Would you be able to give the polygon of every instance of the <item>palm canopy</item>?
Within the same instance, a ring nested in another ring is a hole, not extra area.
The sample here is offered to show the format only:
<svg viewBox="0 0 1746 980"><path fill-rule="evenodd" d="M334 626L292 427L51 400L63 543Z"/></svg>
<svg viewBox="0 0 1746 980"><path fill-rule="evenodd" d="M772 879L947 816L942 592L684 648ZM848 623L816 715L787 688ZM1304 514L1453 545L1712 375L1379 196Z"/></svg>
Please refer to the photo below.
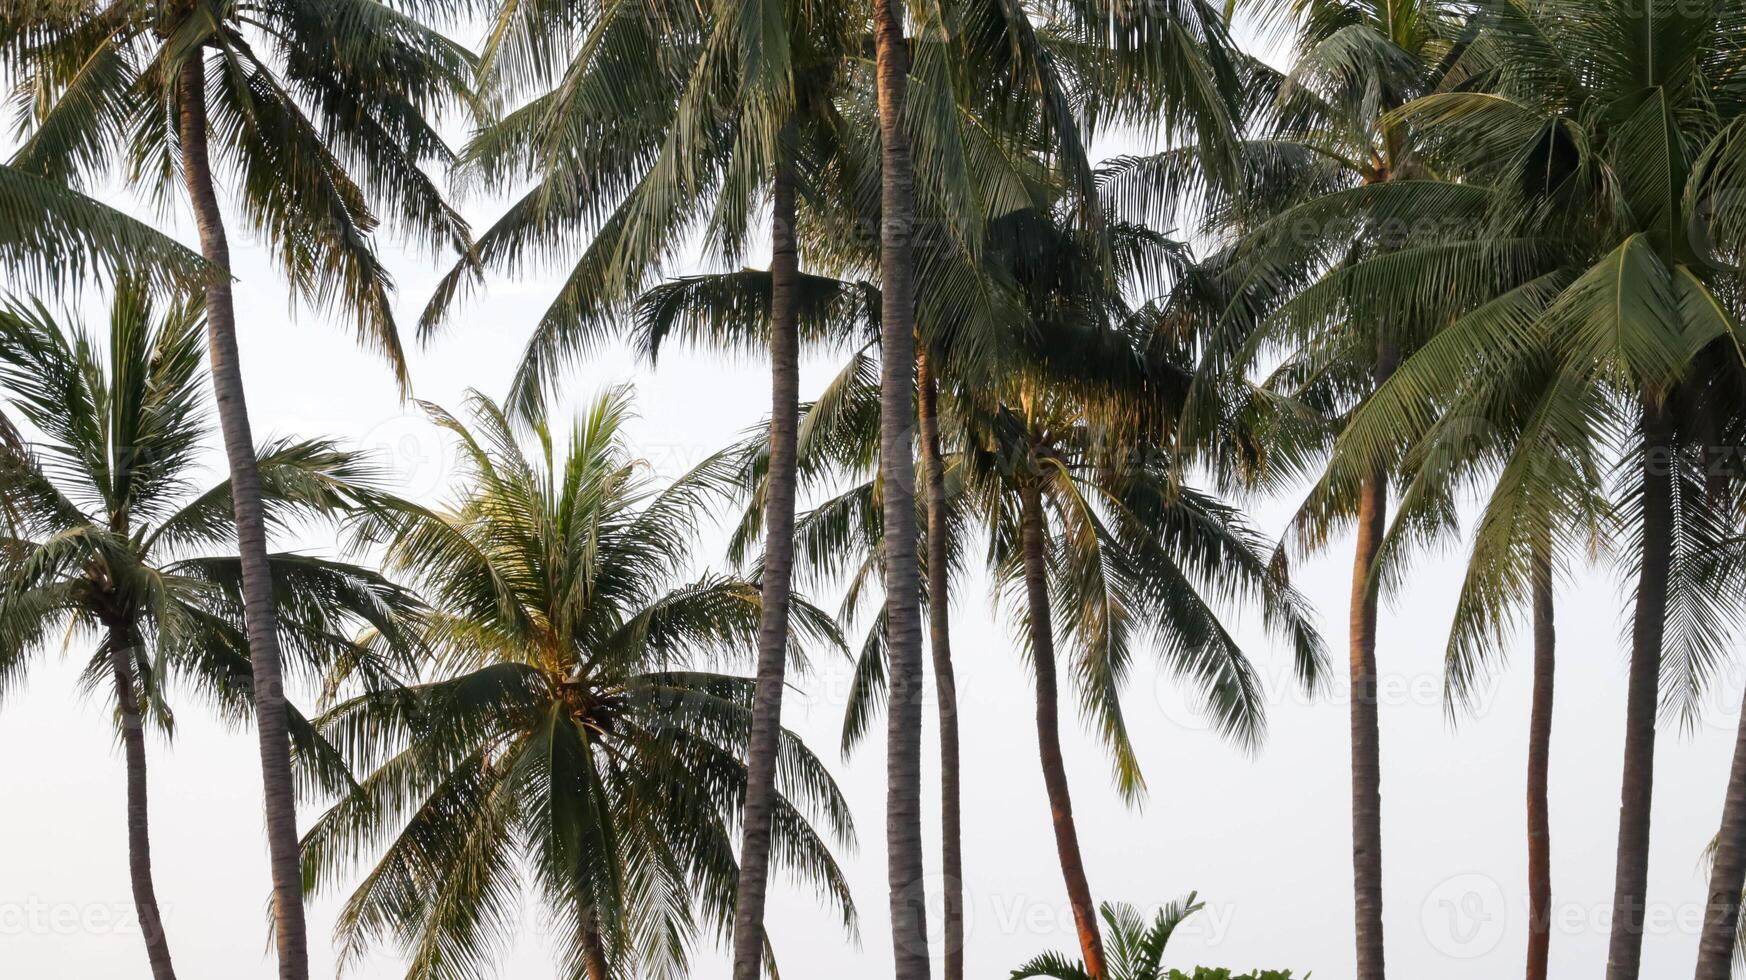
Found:
<svg viewBox="0 0 1746 980"><path fill-rule="evenodd" d="M250 718L251 680L228 482L200 490L195 481L204 440L210 436L204 394L200 318L194 306L159 307L140 284L123 279L112 308L107 340L62 325L45 306L12 304L0 310L0 373L10 405L39 438L0 449L0 496L4 496L5 564L0 573L0 696L13 693L34 656L68 633L102 640L82 676L87 687L107 678L114 646L127 652L145 716L169 731L173 722L168 695L174 681L186 683L231 721ZM310 680L348 663L364 678L379 679L404 652L400 622L418 605L409 595L369 570L305 554L271 555L283 645L294 670ZM382 500L366 462L323 441L268 444L260 453L263 495L275 528L329 521ZM291 734L307 762L305 777L314 788L337 792L350 778L300 714L291 712Z"/></svg>
<svg viewBox="0 0 1746 980"><path fill-rule="evenodd" d="M1460 483L1491 472L1501 476L1476 553L1489 572L1470 580L1473 616L1459 625L1451 656L1494 638L1507 610L1508 585L1527 580L1527 549L1520 546L1536 525L1508 514L1548 514L1553 526L1575 529L1559 546L1574 553L1595 538L1609 463L1619 466L1610 516L1637 535L1642 491L1631 480L1648 454L1666 452L1679 505L1670 586L1668 704L1687 716L1724 651L1731 608L1717 584L1738 569L1730 530L1739 492L1733 472L1707 456L1703 446L1732 445L1737 437L1746 210L1740 208L1742 103L1733 80L1746 61L1736 4L1687 8L1657 3L1635 12L1596 2L1550 12L1532 4L1486 4L1480 11L1489 29L1467 54L1484 90L1426 96L1397 113L1422 133L1428 158L1471 175L1470 225L1493 240L1532 244L1531 261L1500 247L1460 276L1473 301L1356 415L1339 453L1355 467L1412 444L1437 481ZM1649 448L1651 416L1666 419L1668 449ZM1402 541L1421 540L1436 521L1423 519L1400 530ZM1595 40L1616 35L1634 40L1621 48ZM1453 389L1446 378L1474 379Z"/></svg>
<svg viewBox="0 0 1746 980"><path fill-rule="evenodd" d="M1290 647L1298 679L1309 688L1319 685L1326 656L1305 600L1267 566L1268 544L1235 508L1189 485L1182 456L1169 441L1187 396L1194 339L1162 332L1157 303L1133 303L1128 292L1165 290L1189 269L1185 249L1145 226L1114 224L1115 277L1101 276L1097 241L1034 213L1016 216L995 231L993 254L1002 255L1029 308L1028 329L1016 339L1032 368L1011 374L1005 384L959 391L971 482L990 527L990 561L1002 580L1016 587L1022 580L1022 498L1036 495L1048 527L1045 558L1058 628L1072 643L1082 705L1114 752L1118 783L1131 796L1144 790L1118 699L1137 644L1152 645L1163 665L1194 687L1218 730L1248 747L1258 744L1264 727L1263 698L1251 664L1222 622L1220 611L1247 601L1259 605L1265 624Z"/></svg>
<svg viewBox="0 0 1746 980"><path fill-rule="evenodd" d="M1113 754L1118 782L1128 795L1143 793L1143 781L1119 704L1136 648L1153 647L1163 665L1195 688L1220 731L1246 745L1257 745L1264 729L1263 699L1256 672L1221 619L1240 604L1258 604L1269 627L1290 646L1300 681L1319 685L1325 654L1306 602L1267 566L1271 545L1229 504L1185 484L1181 460L1166 441L1190 383L1192 342L1164 331L1174 323L1160 303L1132 303L1124 290L1164 290L1189 267L1186 251L1162 235L1114 220L1098 231L1067 229L1050 214L1015 212L990 227L982 255L1025 306L1006 342L1032 369L1008 373L1001 384L967 383L948 374L941 404L954 564L966 552L977 519L988 529L991 565L1008 585L1019 581L1017 494L1036 485L1050 509L1050 591L1061 633L1072 640L1081 703ZM821 500L797 521L796 543L806 581L845 583L845 619L865 608L879 579L879 483L876 465L878 398L873 354L857 352L803 415L799 440L801 477ZM874 622L863 645L843 729L845 749L864 736L884 686L882 627ZM751 506L734 541L736 556L749 555L759 521L759 461L755 436L736 449ZM1095 271L1099 254L1115 255L1118 273L1113 282Z"/></svg>
<svg viewBox="0 0 1746 980"><path fill-rule="evenodd" d="M730 931L737 874L733 843L744 794L752 680L706 670L703 661L752 649L759 617L759 589L751 582L714 575L683 582L701 508L726 482L719 458L663 488L626 452L621 435L629 400L621 388L594 401L560 456L544 423L536 420L537 445L530 455L501 408L478 394L470 398L472 425L432 407L433 419L460 441L465 469L455 509L439 514L410 509L359 528L366 539L382 543L388 567L419 580L434 605L423 634L434 656L416 685L361 694L332 707L318 726L365 775L357 792L319 819L303 841L309 879L318 890L334 886L353 862L374 855L370 870L344 906L338 928L347 960L378 939L394 940L410 950L410 978L475 977L517 925L523 885L534 888L550 918L564 975L680 977L697 933ZM783 733L773 834L775 861L818 889L852 927L855 910L826 838L847 844L854 834L846 805L828 772L794 735ZM841 643L828 616L796 600L794 642Z"/></svg>
<svg viewBox="0 0 1746 980"><path fill-rule="evenodd" d="M65 286L87 273L103 273L112 277L128 275L165 287L198 282L208 267L198 256L149 226L64 186L13 167L0 165L0 265L24 283L37 286Z"/></svg>
<svg viewBox="0 0 1746 980"><path fill-rule="evenodd" d="M384 0L264 0L248 4L205 0L168 4L147 0L22 0L0 12L0 72L17 92L22 143L10 163L17 170L78 187L118 173L160 201L169 194L178 175L178 116L184 96L176 82L183 65L212 51L204 72L211 127L243 216L266 232L295 297L351 316L362 341L385 355L403 376L405 364L392 310L393 280L375 253L374 232L384 224L435 250L470 251L467 225L445 202L425 167L448 165L452 155L426 115L469 104L472 55Z"/></svg>
<svg viewBox="0 0 1746 980"><path fill-rule="evenodd" d="M479 66L483 88L505 112L475 135L460 157L462 185L532 184L478 240L483 268L510 273L557 264L566 276L529 342L509 401L517 411L531 410L569 363L620 329L640 295L675 261L697 248L713 262L738 265L760 241L753 224L779 168L793 168L798 195L801 252L813 269L848 279L869 276L877 264L879 157L870 7L812 0L604 5L591 17L575 17L567 4L499 3ZM1029 5L960 0L919 8L911 49L907 125L917 166L922 308L940 306L942 325L974 315L990 305L974 256L988 217L1040 203L1043 184L1062 182L1092 194L1087 148L1100 121L1142 122L1215 138L1230 131L1236 88L1223 21L1200 0L1120 7L1079 0ZM436 328L479 270L461 262L444 280L426 309L423 326Z"/></svg>

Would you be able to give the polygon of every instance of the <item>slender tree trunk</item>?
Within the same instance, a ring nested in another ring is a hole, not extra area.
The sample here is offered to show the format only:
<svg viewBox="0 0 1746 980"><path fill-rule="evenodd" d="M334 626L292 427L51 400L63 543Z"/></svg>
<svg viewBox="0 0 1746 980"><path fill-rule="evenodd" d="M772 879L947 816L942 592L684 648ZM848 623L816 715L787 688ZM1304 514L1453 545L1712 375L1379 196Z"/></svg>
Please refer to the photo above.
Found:
<svg viewBox="0 0 1746 980"><path fill-rule="evenodd" d="M1349 624L1351 777L1357 961L1357 980L1385 980L1381 840L1381 782L1376 648L1379 597L1370 578L1387 526L1388 472L1379 469L1364 476L1360 494ZM1399 357L1391 345L1380 344L1375 377L1378 387L1391 375Z"/></svg>
<svg viewBox="0 0 1746 980"><path fill-rule="evenodd" d="M598 919L593 910L589 909L583 912L583 965L587 980L612 980L607 953Z"/></svg>
<svg viewBox="0 0 1746 980"><path fill-rule="evenodd" d="M1742 890L1746 885L1746 703L1743 703L1714 862L1711 869L1705 921L1700 941L1695 980L1730 980L1738 927Z"/></svg>
<svg viewBox="0 0 1746 980"><path fill-rule="evenodd" d="M206 307L212 378L230 474L239 551L263 783L268 845L272 878L275 937L281 980L308 980L307 944L286 703L257 462L251 435L239 360L227 238L210 168L203 54L192 54L181 71L179 133L185 178L205 259L223 274L207 286Z"/></svg>
<svg viewBox="0 0 1746 980"><path fill-rule="evenodd" d="M111 630L108 639L112 671L120 717L127 776L127 818L130 882L138 920L146 945L153 980L174 980L175 975L153 880L149 832L146 743L140 706L135 687L131 643L124 631Z"/></svg>
<svg viewBox="0 0 1746 980"><path fill-rule="evenodd" d="M796 489L799 365L796 299L799 267L795 230L796 216L795 184L792 166L785 158L775 173L773 198L771 288L772 407L769 428L769 460L757 675L748 752L748 770L735 920L733 980L758 980L763 950L763 923L771 842L771 821L776 799L775 777L788 642Z"/></svg>
<svg viewBox="0 0 1746 980"><path fill-rule="evenodd" d="M875 7L877 97L881 142L881 448L883 547L889 658L886 837L895 980L926 980L930 975L920 808L923 686L914 474L914 272L912 230L915 217L912 164L905 126L908 59L901 8L894 0L878 0Z"/></svg>
<svg viewBox="0 0 1746 980"><path fill-rule="evenodd" d="M919 397L918 416L925 469L927 509L928 620L939 717L942 840L944 980L964 980L963 876L962 863L960 749L955 674L951 655L949 622L950 592L949 526L942 450L937 411L937 383L930 356L924 349L917 359Z"/></svg>
<svg viewBox="0 0 1746 980"><path fill-rule="evenodd" d="M1667 407L1650 402L1644 408L1643 423L1645 447L1642 498L1642 542L1638 589L1633 624L1614 902L1607 980L1637 980L1639 975L1643 922L1646 901L1658 688L1672 546L1672 482L1673 424Z"/></svg>
<svg viewBox="0 0 1746 980"><path fill-rule="evenodd" d="M1534 671L1528 762L1527 813L1528 817L1529 935L1526 980L1547 980L1550 934L1551 892L1550 835L1548 792L1549 766L1554 702L1555 640L1553 571L1549 543L1537 543L1532 572Z"/></svg>
<svg viewBox="0 0 1746 980"><path fill-rule="evenodd" d="M1036 718L1040 758L1049 802L1058 855L1087 973L1094 980L1104 980L1106 973L1103 948L1097 917L1079 846L1059 734L1058 696L1052 622L1045 565L1045 523L1039 488L1028 482L1021 487L1021 536L1033 663L1037 689Z"/></svg>

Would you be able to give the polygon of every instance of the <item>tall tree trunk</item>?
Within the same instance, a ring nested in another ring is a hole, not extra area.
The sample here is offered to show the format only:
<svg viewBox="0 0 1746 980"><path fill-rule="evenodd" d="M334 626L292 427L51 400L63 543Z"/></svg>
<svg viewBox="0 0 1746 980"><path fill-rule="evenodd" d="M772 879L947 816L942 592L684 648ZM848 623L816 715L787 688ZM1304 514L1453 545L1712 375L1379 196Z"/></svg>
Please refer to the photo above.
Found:
<svg viewBox="0 0 1746 980"><path fill-rule="evenodd" d="M1534 655L1533 685L1528 763L1527 816L1528 820L1529 934L1526 980L1548 980L1551 900L1550 834L1548 792L1550 749L1553 719L1556 639L1552 557L1549 542L1537 542L1533 558L1532 587Z"/></svg>
<svg viewBox="0 0 1746 980"><path fill-rule="evenodd" d="M1357 980L1385 980L1381 840L1381 781L1376 648L1379 597L1371 577L1385 531L1387 518L1388 473L1380 468L1366 475L1361 485L1349 619L1351 776ZM1393 373L1399 355L1390 343L1380 344L1374 373L1377 387Z"/></svg>
<svg viewBox="0 0 1746 980"><path fill-rule="evenodd" d="M928 621L939 717L942 843L944 980L964 980L964 945L960 749L955 674L951 655L949 621L950 595L949 527L943 457L937 410L938 390L931 355L924 349L917 359L918 416L925 469L927 512Z"/></svg>
<svg viewBox="0 0 1746 980"><path fill-rule="evenodd" d="M883 546L889 663L886 827L889 895L894 955L894 980L926 980L930 974L920 808L923 686L914 474L914 347L915 299L912 231L915 217L912 163L905 127L908 59L901 8L895 0L877 0L875 7L875 53L881 144L881 447Z"/></svg>
<svg viewBox="0 0 1746 980"><path fill-rule="evenodd" d="M308 980L307 943L302 890L302 879L285 696L257 461L252 441L239 360L227 238L210 168L203 52L190 55L181 72L179 130L184 175L206 260L223 274L211 280L206 293L207 326L213 384L231 480L251 666L273 894L275 937L281 980Z"/></svg>
<svg viewBox="0 0 1746 980"><path fill-rule="evenodd" d="M174 980L175 975L153 880L149 832L146 743L132 662L132 643L126 631L111 629L108 644L119 712L126 765L128 852L131 889L140 928L144 936L153 980Z"/></svg>
<svg viewBox="0 0 1746 980"><path fill-rule="evenodd" d="M795 231L796 217L795 181L792 166L785 153L774 178L772 227L771 306L772 407L770 416L765 542L762 576L758 664L748 752L748 769L735 919L733 980L758 980L763 950L763 920L768 878L772 816L776 800L775 780L788 643L796 488L799 367L797 316L799 264Z"/></svg>
<svg viewBox="0 0 1746 980"><path fill-rule="evenodd" d="M1743 703L1714 862L1711 869L1705 919L1700 941L1695 980L1730 980L1738 927L1742 890L1746 885L1746 703Z"/></svg>
<svg viewBox="0 0 1746 980"><path fill-rule="evenodd" d="M1614 901L1607 975L1608 980L1637 980L1639 975L1643 922L1646 901L1658 688L1672 546L1672 501L1673 423L1667 407L1648 398L1643 413L1645 447L1642 493L1642 542L1638 589L1633 623Z"/></svg>
<svg viewBox="0 0 1746 980"><path fill-rule="evenodd" d="M1107 976L1098 921L1079 846L1059 734L1058 696L1052 622L1045 565L1045 522L1039 489L1028 481L1021 486L1021 540L1034 671L1037 689L1036 717L1040 759L1049 802L1057 850L1087 974L1094 980L1103 980Z"/></svg>

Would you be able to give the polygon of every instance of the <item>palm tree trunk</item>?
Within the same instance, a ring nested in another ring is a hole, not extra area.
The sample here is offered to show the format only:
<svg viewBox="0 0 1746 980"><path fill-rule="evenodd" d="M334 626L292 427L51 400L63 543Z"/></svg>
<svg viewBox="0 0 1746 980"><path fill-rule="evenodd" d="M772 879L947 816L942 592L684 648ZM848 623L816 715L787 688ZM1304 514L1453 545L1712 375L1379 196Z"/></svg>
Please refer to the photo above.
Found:
<svg viewBox="0 0 1746 980"><path fill-rule="evenodd" d="M583 965L587 980L611 980L611 973L607 954L598 918L593 909L589 908L582 912L583 944Z"/></svg>
<svg viewBox="0 0 1746 980"><path fill-rule="evenodd" d="M1537 543L1532 574L1534 665L1528 768L1528 865L1530 904L1527 980L1547 980L1550 935L1551 895L1550 837L1548 791L1550 747L1554 706L1555 640L1553 572L1549 543Z"/></svg>
<svg viewBox="0 0 1746 980"><path fill-rule="evenodd" d="M1021 487L1021 535L1033 664L1037 688L1036 718L1041 762L1059 859L1079 939L1087 975L1094 980L1103 980L1106 976L1103 947L1097 917L1079 846L1059 734L1057 681L1052 623L1045 566L1044 517L1039 488L1028 482Z"/></svg>
<svg viewBox="0 0 1746 980"><path fill-rule="evenodd" d="M1695 980L1730 980L1738 927L1742 890L1746 885L1746 703L1743 703L1716 851L1710 875L1705 921L1700 941Z"/></svg>
<svg viewBox="0 0 1746 980"><path fill-rule="evenodd" d="M944 980L964 980L963 874L962 861L960 749L955 674L951 656L949 623L950 591L949 527L944 472L944 462L937 415L937 384L930 355L924 349L917 359L918 417L925 468L927 520L928 621L939 717L942 844Z"/></svg>
<svg viewBox="0 0 1746 980"><path fill-rule="evenodd" d="M877 97L881 140L881 449L883 548L889 662L886 832L895 980L926 980L930 975L921 826L921 758L923 687L914 475L914 266L911 234L915 216L912 164L905 126L908 58L901 9L893 0L878 0L875 5Z"/></svg>
<svg viewBox="0 0 1746 980"><path fill-rule="evenodd" d="M131 888L139 924L145 940L152 977L156 980L174 980L175 976L153 881L149 834L146 745L142 718L131 660L131 646L124 631L110 630L108 644L120 718L127 777L127 821Z"/></svg>
<svg viewBox="0 0 1746 980"><path fill-rule="evenodd" d="M210 168L203 52L190 55L180 74L179 132L184 173L205 259L223 274L210 280L206 295L207 325L213 383L231 481L249 645L273 894L275 936L281 980L307 980L308 970L301 869L285 697L270 568L268 563L260 484L240 368L227 238Z"/></svg>
<svg viewBox="0 0 1746 980"><path fill-rule="evenodd" d="M733 979L758 980L763 949L763 920L768 878L772 817L776 798L775 773L781 727L781 707L788 642L796 488L799 367L797 312L799 265L795 232L796 216L795 184L792 166L786 159L777 168L773 188L771 303L772 410L770 419L765 542L761 587L758 666L748 750L747 777L735 919Z"/></svg>
<svg viewBox="0 0 1746 980"><path fill-rule="evenodd" d="M1672 546L1672 479L1673 424L1666 406L1646 403L1643 416L1645 447L1642 498L1642 540L1638 587L1633 627L1614 901L1607 980L1637 980L1639 975L1643 922L1646 901L1658 688Z"/></svg>
<svg viewBox="0 0 1746 980"><path fill-rule="evenodd" d="M1388 474L1380 469L1366 475L1361 486L1349 617L1351 778L1357 962L1357 980L1385 980L1381 843L1380 762L1376 647L1379 597L1372 581L1372 571L1386 530ZM1379 387L1393 371L1399 356L1390 343L1379 344L1375 381Z"/></svg>

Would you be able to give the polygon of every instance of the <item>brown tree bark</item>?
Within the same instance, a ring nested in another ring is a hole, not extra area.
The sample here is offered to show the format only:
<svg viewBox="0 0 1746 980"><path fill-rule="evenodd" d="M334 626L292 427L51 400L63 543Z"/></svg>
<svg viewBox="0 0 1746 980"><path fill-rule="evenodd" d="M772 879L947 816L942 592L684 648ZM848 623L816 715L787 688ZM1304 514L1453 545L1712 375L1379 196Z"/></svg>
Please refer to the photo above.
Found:
<svg viewBox="0 0 1746 980"><path fill-rule="evenodd" d="M153 880L149 827L146 744L143 718L135 686L131 641L125 630L111 629L107 638L120 721L126 768L126 803L130 883L138 921L147 949L153 980L176 980Z"/></svg>
<svg viewBox="0 0 1746 980"><path fill-rule="evenodd" d="M1695 980L1731 980L1742 893L1746 883L1746 703L1743 703L1715 855L1709 880L1705 919L1700 941Z"/></svg>
<svg viewBox="0 0 1746 980"><path fill-rule="evenodd" d="M938 394L932 356L924 349L917 358L918 418L922 446L927 507L927 531L928 621L938 709L940 751L943 899L943 980L964 980L964 943L960 745L955 675L950 646L950 591L949 526L943 456L937 410Z"/></svg>
<svg viewBox="0 0 1746 980"><path fill-rule="evenodd" d="M1548 780L1553 717L1556 644L1553 568L1548 544L1538 544L1532 570L1534 664L1528 762L1527 817L1528 821L1529 935L1526 980L1547 980L1552 903Z"/></svg>
<svg viewBox="0 0 1746 980"><path fill-rule="evenodd" d="M1385 980L1381 838L1381 781L1376 648L1379 596L1372 582L1372 573L1387 525L1388 472L1379 469L1366 475L1361 486L1349 618L1350 732L1354 886L1358 980ZM1374 381L1378 387L1393 373L1399 354L1387 342L1379 345Z"/></svg>
<svg viewBox="0 0 1746 980"><path fill-rule="evenodd" d="M211 172L203 53L191 53L180 74L178 126L184 175L205 259L223 275L212 278L206 292L207 327L212 378L231 481L251 665L273 894L275 940L281 980L308 980L307 943L286 704L256 453L253 445L239 360L227 236Z"/></svg>
<svg viewBox="0 0 1746 980"><path fill-rule="evenodd" d="M912 161L905 127L908 57L901 8L894 0L877 0L875 7L875 52L881 152L881 447L883 550L889 661L886 829L889 895L894 957L894 980L925 980L931 974L927 933L920 802L923 687L914 469L915 392L914 361L915 292L912 232L915 218Z"/></svg>
<svg viewBox="0 0 1746 980"><path fill-rule="evenodd" d="M773 189L771 295L772 410L770 416L764 560L762 569L758 660L750 735L735 918L733 980L758 980L763 952L763 922L768 880L772 816L776 800L775 781L788 644L796 490L799 368L797 309L799 266L795 229L797 217L793 168L786 159L777 167Z"/></svg>
<svg viewBox="0 0 1746 980"><path fill-rule="evenodd" d="M1672 462L1674 426L1667 408L1647 398L1643 414L1645 453L1642 477L1642 543L1629 672L1626 729L1613 912L1607 972L1607 980L1638 980L1646 898L1660 669L1672 548Z"/></svg>
<svg viewBox="0 0 1746 980"><path fill-rule="evenodd" d="M602 938L602 932L596 914L590 909L583 912L583 966L588 980L612 980L607 951Z"/></svg>
<svg viewBox="0 0 1746 980"><path fill-rule="evenodd" d="M1107 975L1098 920L1079 845L1059 733L1057 680L1053 632L1045 560L1045 518L1038 487L1028 482L1021 486L1021 537L1033 664L1037 690L1036 719L1040 758L1050 808L1058 856L1087 974L1094 980L1105 980Z"/></svg>

